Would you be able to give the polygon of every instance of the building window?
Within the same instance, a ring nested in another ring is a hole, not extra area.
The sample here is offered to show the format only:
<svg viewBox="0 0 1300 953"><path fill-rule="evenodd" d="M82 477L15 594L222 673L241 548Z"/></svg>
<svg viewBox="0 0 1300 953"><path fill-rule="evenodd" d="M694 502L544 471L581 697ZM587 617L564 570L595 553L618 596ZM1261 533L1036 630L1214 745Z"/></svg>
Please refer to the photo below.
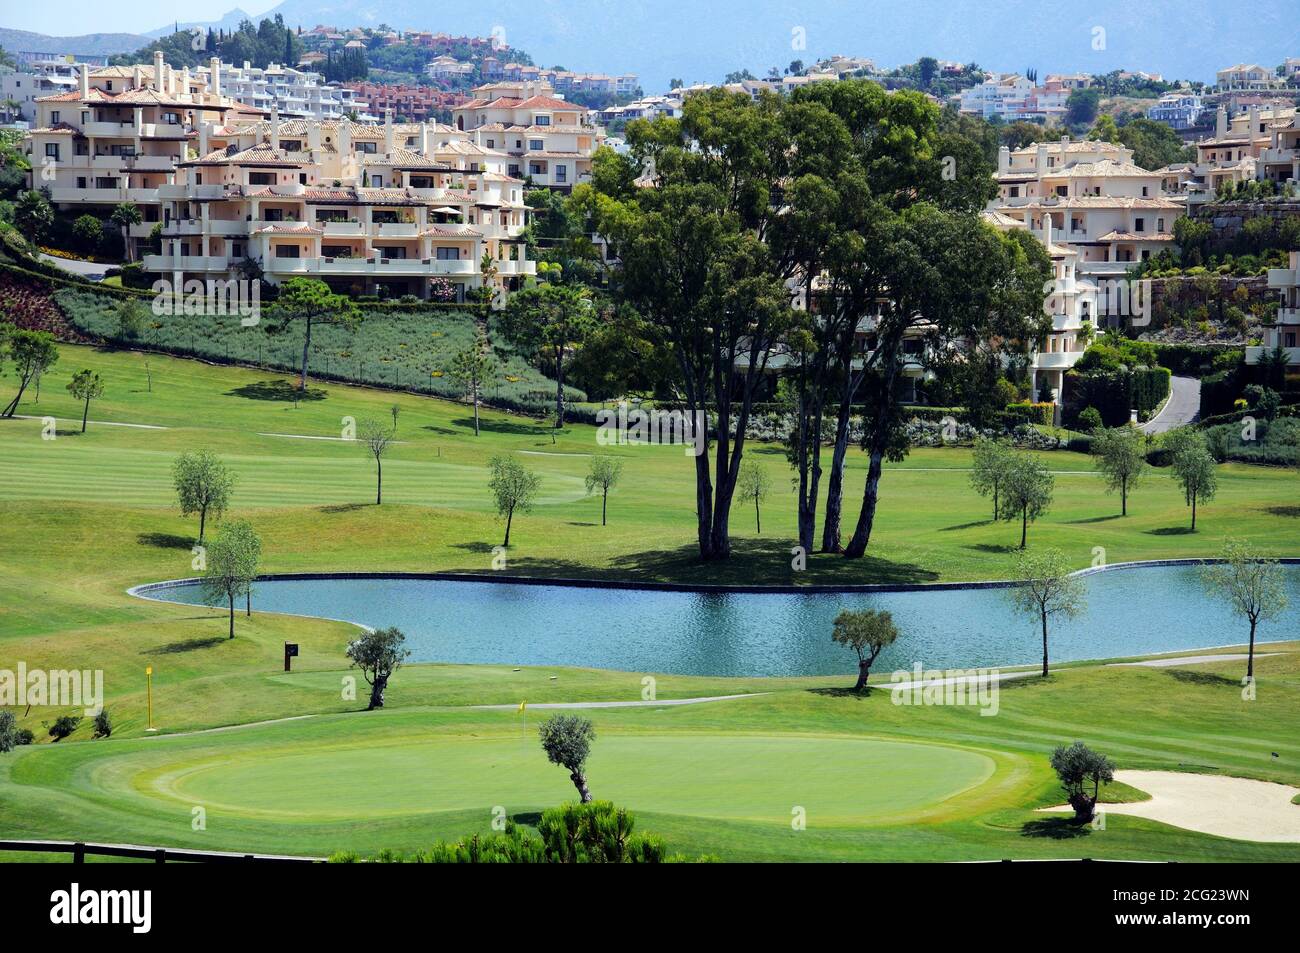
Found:
<svg viewBox="0 0 1300 953"><path fill-rule="evenodd" d="M544 148L544 141L540 139L529 139L529 151L542 151Z"/></svg>
<svg viewBox="0 0 1300 953"><path fill-rule="evenodd" d="M264 172L248 172L249 185L272 185L276 184L276 177L274 173Z"/></svg>
<svg viewBox="0 0 1300 953"><path fill-rule="evenodd" d="M61 112L57 110L54 110L51 114L51 125L57 125L60 121Z"/></svg>
<svg viewBox="0 0 1300 953"><path fill-rule="evenodd" d="M487 139L487 148L491 149L495 149L495 139Z"/></svg>
<svg viewBox="0 0 1300 953"><path fill-rule="evenodd" d="M45 143L45 153L46 157L52 158L57 161L60 157L60 149L58 143Z"/></svg>
<svg viewBox="0 0 1300 953"><path fill-rule="evenodd" d="M436 250L436 256L437 260L451 260L455 261L460 259L460 249L456 247L438 247Z"/></svg>
<svg viewBox="0 0 1300 953"><path fill-rule="evenodd" d="M536 115L533 123L538 126L549 126L551 123L551 117L548 115Z"/></svg>
<svg viewBox="0 0 1300 953"><path fill-rule="evenodd" d="M296 259L300 257L300 248L296 245L286 245L283 244L275 246L275 258L281 258Z"/></svg>
<svg viewBox="0 0 1300 953"><path fill-rule="evenodd" d="M555 170L555 178L557 182L562 183L567 182L567 166L563 165L558 165Z"/></svg>
<svg viewBox="0 0 1300 953"><path fill-rule="evenodd" d="M1144 232L1144 218L1136 218L1134 221L1134 230L1136 233L1140 233Z"/></svg>

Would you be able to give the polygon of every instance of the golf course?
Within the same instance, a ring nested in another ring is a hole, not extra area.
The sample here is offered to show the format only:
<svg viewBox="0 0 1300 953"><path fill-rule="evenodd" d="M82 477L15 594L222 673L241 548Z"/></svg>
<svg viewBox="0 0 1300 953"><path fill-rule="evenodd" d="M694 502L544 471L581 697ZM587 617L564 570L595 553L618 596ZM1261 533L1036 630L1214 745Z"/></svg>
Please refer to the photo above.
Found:
<svg viewBox="0 0 1300 953"><path fill-rule="evenodd" d="M772 481L756 532L753 505L732 510L732 558L704 566L696 555L693 462L678 446L598 446L593 426L572 424L555 433L535 419L483 409L479 436L468 404L319 381L302 397L286 375L127 351L61 344L59 360L0 427L0 669L101 669L112 737L92 739L91 718L56 744L45 724L73 709L13 709L37 742L0 755L0 838L92 841L315 856L419 850L433 841L489 832L501 813L523 826L576 793L565 771L548 762L536 739L552 704L583 703L596 732L585 774L595 796L635 810L638 828L661 836L672 851L722 860L980 860L1083 857L1193 861L1300 861L1300 843L1219 837L1146 817L1110 814L1101 828L1042 811L1065 799L1047 758L1056 747L1081 740L1126 771L1191 772L1300 786L1300 606L1259 625L1253 699L1243 699L1245 620L1208 642L1183 642L1168 656L1226 656L1166 665L1112 665L1139 653L1095 653L1077 645L1050 673L1002 681L995 718L973 705L894 705L888 668L872 669L869 694L851 692L857 662L846 648L842 675L776 677L696 675L556 665L410 663L393 672L382 710L365 711L366 688L344 654L358 626L311 616L237 611L230 640L226 607L178 605L128 594L141 584L194 576L198 521L179 512L171 465L185 451L211 450L236 478L225 519L247 519L261 538L260 573L446 573L689 585L905 585L1009 579L1020 540L1020 523L991 520L991 502L970 489L970 448L921 448L884 468L876 527L865 559L810 553L804 570L792 567L796 509L783 447L747 444ZM1056 480L1050 509L1028 528L1028 549L1059 548L1077 570L1104 563L1216 557L1229 536L1276 557L1300 557L1300 480L1294 470L1234 463L1218 465L1218 495L1200 508L1194 533L1181 487L1155 467L1129 495L1126 517L1084 453L1037 452ZM508 550L488 485L488 460L509 453L541 479L534 507L514 515ZM349 432L371 420L393 429L376 505L376 460ZM584 485L593 453L622 459L623 477L603 502ZM846 472L846 522L856 518L867 464L854 448ZM65 387L81 368L101 374L105 390L86 409ZM612 589L590 621L589 639L625 608ZM1143 801L1148 793L1117 781L1102 790L1102 802ZM1178 618L1152 617L1135 597L1130 624L1178 628ZM1035 637L1037 622L1006 605L1005 627ZM391 625L378 603L363 607L366 625ZM458 626L455 605L439 605L444 629ZM0 853L0 860L53 860L59 855ZM286 673L284 643L300 646ZM907 657L905 627L895 649Z"/></svg>

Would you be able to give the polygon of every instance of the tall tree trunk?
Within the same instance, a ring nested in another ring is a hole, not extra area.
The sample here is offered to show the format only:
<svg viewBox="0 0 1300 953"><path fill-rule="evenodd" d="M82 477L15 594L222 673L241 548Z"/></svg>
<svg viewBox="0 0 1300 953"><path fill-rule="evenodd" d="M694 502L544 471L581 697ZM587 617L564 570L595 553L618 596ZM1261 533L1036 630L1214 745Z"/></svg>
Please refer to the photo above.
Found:
<svg viewBox="0 0 1300 953"><path fill-rule="evenodd" d="M841 396L836 419L836 433L828 482L828 489L823 527L822 552L840 552L843 490L843 480L848 444L852 400L862 374L854 375L851 366L846 371L847 378Z"/></svg>
<svg viewBox="0 0 1300 953"><path fill-rule="evenodd" d="M602 496L602 526L607 525L607 498L608 490L604 489Z"/></svg>
<svg viewBox="0 0 1300 953"><path fill-rule="evenodd" d="M592 800L592 796L589 790L586 779L584 774L578 771L571 772L571 779L579 793L581 803L590 803Z"/></svg>
<svg viewBox="0 0 1300 953"><path fill-rule="evenodd" d="M999 504L999 482L995 480L993 487L993 522L997 521L1000 509Z"/></svg>
<svg viewBox="0 0 1300 953"><path fill-rule="evenodd" d="M889 351L888 364L869 441L869 468L864 490L863 504L854 533L844 551L846 558L859 558L865 554L873 527L885 452L887 447L894 414L894 386L898 366L896 342Z"/></svg>
<svg viewBox="0 0 1300 953"><path fill-rule="evenodd" d="M13 417L31 378L27 375L20 378L19 388L17 393L6 407L0 418L9 418Z"/></svg>
<svg viewBox="0 0 1300 953"><path fill-rule="evenodd" d="M1019 549L1024 550L1027 544L1027 505L1022 507L1022 536Z"/></svg>
<svg viewBox="0 0 1300 953"><path fill-rule="evenodd" d="M509 545L511 526L513 514L513 506L507 511L507 524L503 546L508 547Z"/></svg>
<svg viewBox="0 0 1300 953"><path fill-rule="evenodd" d="M761 536L761 520L760 505L758 497L755 496L756 526L756 533Z"/></svg>
<svg viewBox="0 0 1300 953"><path fill-rule="evenodd" d="M565 411L564 396L563 355L563 346L558 346L555 350L556 396L556 420L555 429L563 428Z"/></svg>
<svg viewBox="0 0 1300 953"><path fill-rule="evenodd" d="M372 684L370 697L368 706L368 710L373 710L384 707L384 696L388 679L387 675L376 674L375 678Z"/></svg>
<svg viewBox="0 0 1300 953"><path fill-rule="evenodd" d="M376 457L377 469L377 482L376 505L381 505L382 501L382 463L379 457Z"/></svg>
<svg viewBox="0 0 1300 953"><path fill-rule="evenodd" d="M1253 657L1255 645L1255 640L1257 619L1253 617L1250 620L1250 637L1248 655L1247 678L1253 678Z"/></svg>
<svg viewBox="0 0 1300 953"><path fill-rule="evenodd" d="M472 391L473 408L474 430L476 438L480 435L479 406L479 395L478 384L476 380L473 386Z"/></svg>
<svg viewBox="0 0 1300 953"><path fill-rule="evenodd" d="M229 601L229 638L234 639L234 620L235 616L234 605L234 596L233 591L228 593Z"/></svg>
<svg viewBox="0 0 1300 953"><path fill-rule="evenodd" d="M246 617L251 617L251 583L246 589L245 596L246 594Z"/></svg>
<svg viewBox="0 0 1300 953"><path fill-rule="evenodd" d="M200 525L199 542L202 543L204 539L206 516L206 506L204 506L199 509L200 515Z"/></svg>
<svg viewBox="0 0 1300 953"><path fill-rule="evenodd" d="M1197 504L1196 495L1195 492L1192 496L1192 515L1191 530L1194 532L1196 528L1196 524Z"/></svg>
<svg viewBox="0 0 1300 953"><path fill-rule="evenodd" d="M305 395L307 390L308 380L309 350L311 341L312 323L312 318L310 315L305 318L306 323L305 330L302 357L300 376L300 391Z"/></svg>
<svg viewBox="0 0 1300 953"><path fill-rule="evenodd" d="M1043 659L1042 660L1042 677L1047 677L1049 671L1048 667L1049 663L1048 658L1048 631L1047 612L1044 610L1040 610L1041 622Z"/></svg>
<svg viewBox="0 0 1300 953"><path fill-rule="evenodd" d="M866 688L871 662L868 660L859 660L857 680L853 690L859 694Z"/></svg>
<svg viewBox="0 0 1300 953"><path fill-rule="evenodd" d="M81 431L84 435L86 431L88 416L88 410L90 401L88 398L85 402L83 409L83 418Z"/></svg>
<svg viewBox="0 0 1300 953"><path fill-rule="evenodd" d="M1125 476L1121 482L1122 516L1126 517L1127 513L1127 479Z"/></svg>

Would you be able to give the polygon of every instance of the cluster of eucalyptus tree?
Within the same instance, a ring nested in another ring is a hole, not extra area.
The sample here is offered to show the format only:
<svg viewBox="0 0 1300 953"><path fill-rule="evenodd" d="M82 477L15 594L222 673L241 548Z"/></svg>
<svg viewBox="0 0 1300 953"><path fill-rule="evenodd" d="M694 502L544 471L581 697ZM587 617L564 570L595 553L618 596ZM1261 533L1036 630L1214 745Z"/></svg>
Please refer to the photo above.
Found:
<svg viewBox="0 0 1300 953"><path fill-rule="evenodd" d="M752 408L768 372L787 374L795 397L796 425L788 447L797 495L799 543L812 553L823 478L827 489L820 549L853 557L864 555L872 533L883 461L906 452L900 396L907 340L922 341L921 353L954 355L978 345L1022 353L1044 333L1043 289L1052 272L1047 252L1028 232L999 233L980 214L995 187L991 168L977 143L945 128L938 107L915 92L890 93L864 80L806 86L784 98L709 91L688 98L682 116L628 124L629 156L602 158L590 183L578 187L570 206L609 242L622 265L613 275L615 295L640 316L636 327L675 362L675 386L687 411L707 413L712 433L707 452L695 458L699 551L706 561L730 555L728 523ZM846 459L854 415L862 416L868 467L857 524L842 543Z"/></svg>

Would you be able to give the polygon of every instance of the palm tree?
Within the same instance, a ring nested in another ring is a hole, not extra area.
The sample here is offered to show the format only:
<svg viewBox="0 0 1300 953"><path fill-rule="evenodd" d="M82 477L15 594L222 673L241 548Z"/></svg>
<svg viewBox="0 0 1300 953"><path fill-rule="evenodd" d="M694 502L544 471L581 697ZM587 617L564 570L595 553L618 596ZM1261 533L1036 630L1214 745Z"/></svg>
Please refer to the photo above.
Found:
<svg viewBox="0 0 1300 953"><path fill-rule="evenodd" d="M143 222L138 206L131 203L120 203L115 208L110 217L111 221L120 227L128 262L133 260L132 248L129 237L129 227Z"/></svg>

